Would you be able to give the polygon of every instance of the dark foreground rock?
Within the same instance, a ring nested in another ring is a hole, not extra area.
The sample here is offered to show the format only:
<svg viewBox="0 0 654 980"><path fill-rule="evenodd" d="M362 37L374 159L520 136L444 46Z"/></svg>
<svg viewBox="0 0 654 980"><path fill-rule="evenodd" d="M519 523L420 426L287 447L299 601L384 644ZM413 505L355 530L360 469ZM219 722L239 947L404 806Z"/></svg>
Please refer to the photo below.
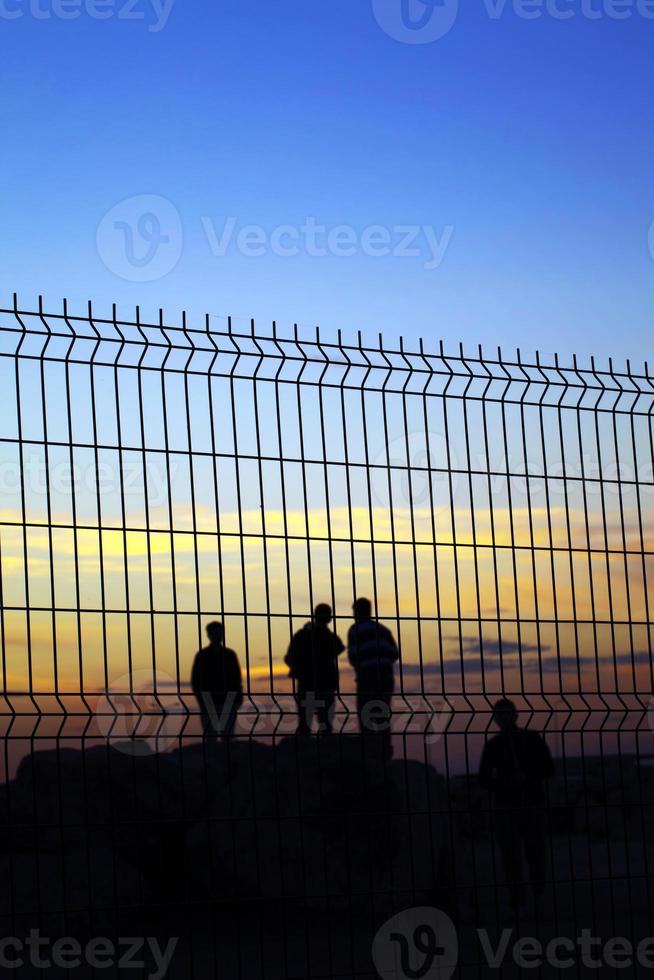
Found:
<svg viewBox="0 0 654 980"><path fill-rule="evenodd" d="M323 738L287 738L275 744L236 739L228 744L190 744L175 752L157 755L138 751L135 744L35 753L23 761L14 781L7 785L3 811L4 833L2 916L16 928L47 927L51 935L106 934L128 927L142 935L156 923L197 923L208 909L219 910L222 925L237 908L266 909L279 916L312 914L339 919L383 918L397 909L435 899L449 881L445 784L434 769L416 761L384 758L377 741L351 735Z"/></svg>

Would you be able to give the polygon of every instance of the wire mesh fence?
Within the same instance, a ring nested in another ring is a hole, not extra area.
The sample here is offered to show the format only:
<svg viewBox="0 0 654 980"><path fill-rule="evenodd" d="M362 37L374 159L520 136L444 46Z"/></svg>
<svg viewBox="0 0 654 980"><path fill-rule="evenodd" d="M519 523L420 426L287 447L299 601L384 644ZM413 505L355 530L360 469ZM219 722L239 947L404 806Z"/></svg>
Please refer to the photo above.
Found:
<svg viewBox="0 0 654 980"><path fill-rule="evenodd" d="M652 722L652 576L654 572L654 382L649 369L484 352L355 342L223 322L154 323L94 315L19 310L0 312L0 360L4 410L0 419L0 605L6 818L18 837L28 829L54 825L65 836L67 806L79 807L72 825L85 829L84 875L104 849L90 840L91 818L98 783L106 782L132 814L128 828L165 824L149 855L185 852L173 832L212 780L232 784L229 758L209 779L200 712L189 679L207 624L218 619L243 668L243 700L227 752L242 756L260 814L244 808L241 821L214 809L198 853L210 853L216 823L238 838L230 854L251 855L250 884L259 909L280 896L260 882L269 861L288 868L299 856L268 850L270 824L280 819L280 795L296 800L286 830L311 837L318 814L301 820L302 802L318 772L339 795L343 777L372 782L373 812L359 799L348 812L348 834L375 825L379 839L405 837L414 842L395 869L395 885L373 879L379 856L342 858L343 879L330 886L312 864L289 889L307 898L367 896L368 930L378 923L380 898L394 896L385 913L415 905L422 888L426 904L456 905L464 930L502 910L503 872L493 847L492 806L476 777L498 697L513 699L525 727L544 733L556 770L548 790L551 855L547 873L553 908L569 912L563 935L574 935L601 905L612 937L651 912ZM333 609L333 630L346 639L355 597L366 596L400 648L391 716L394 759L358 756L357 678L345 654L340 659L333 738L298 742L294 683L283 660L291 640L323 602ZM318 940L304 919L268 957L269 925L248 906L248 931L256 964L217 939L195 947L220 953L222 967L198 966L197 976L374 976L369 941L357 961L356 935L369 935L361 925L339 926L343 950ZM129 877L139 860L111 849L113 884L102 900L76 896L75 911L130 908L135 900ZM186 907L212 909L211 889L177 869L175 899L150 867L150 908L173 908L182 891ZM176 759L176 774L156 783L157 817L134 814L123 796L127 770L111 773L127 758L137 785ZM204 789L179 784L200 751ZM20 915L41 910L38 882L32 878ZM379 764L400 795L392 806L374 773ZM79 766L101 766L78 799ZM51 759L56 772L43 795L36 776ZM321 950L315 965L290 934ZM420 882L425 853L434 887ZM190 942L179 975L194 969ZM67 917L73 908L64 893L56 909ZM126 828L105 817L114 841ZM483 956L468 964L481 975Z"/></svg>

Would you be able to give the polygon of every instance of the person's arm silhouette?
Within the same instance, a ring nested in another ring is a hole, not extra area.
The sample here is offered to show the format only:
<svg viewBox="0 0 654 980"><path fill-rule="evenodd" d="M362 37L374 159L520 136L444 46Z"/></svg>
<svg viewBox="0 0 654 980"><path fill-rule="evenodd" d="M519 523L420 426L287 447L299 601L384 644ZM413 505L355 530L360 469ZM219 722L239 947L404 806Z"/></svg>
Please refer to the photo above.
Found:
<svg viewBox="0 0 654 980"><path fill-rule="evenodd" d="M202 651L198 651L194 660L191 676L191 686L193 691L196 696L205 690L204 680L203 659Z"/></svg>
<svg viewBox="0 0 654 980"><path fill-rule="evenodd" d="M293 636L287 652L284 658L284 663L289 667L289 676L292 678L297 679L298 658L298 644L295 636Z"/></svg>
<svg viewBox="0 0 654 980"><path fill-rule="evenodd" d="M548 780L554 775L555 769L550 750L544 738L539 737L538 742L538 748L536 754L535 767L538 777L544 780Z"/></svg>
<svg viewBox="0 0 654 980"><path fill-rule="evenodd" d="M400 659L400 655L398 645L391 631L386 628L387 639L390 646L392 650L392 662L395 663Z"/></svg>

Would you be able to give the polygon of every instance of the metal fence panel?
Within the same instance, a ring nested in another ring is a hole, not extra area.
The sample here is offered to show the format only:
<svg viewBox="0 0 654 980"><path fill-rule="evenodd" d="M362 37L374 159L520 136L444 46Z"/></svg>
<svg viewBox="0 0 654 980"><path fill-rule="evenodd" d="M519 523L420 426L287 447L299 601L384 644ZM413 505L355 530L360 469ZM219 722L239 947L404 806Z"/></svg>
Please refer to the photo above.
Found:
<svg viewBox="0 0 654 980"><path fill-rule="evenodd" d="M65 769L67 749L147 744L167 756L201 744L198 709L188 682L207 622L220 619L243 664L246 698L237 718L236 741L252 747L276 744L295 731L295 700L283 661L290 639L322 601L334 608L334 630L344 636L352 620L352 599L365 594L398 641L400 655L393 709L394 758L431 766L444 778L449 848L458 857L447 874L458 906L501 908L500 874L489 856L488 800L476 785L476 772L498 697L512 697L526 726L545 733L558 772L549 807L558 828L549 880L570 911L572 927L583 924L595 891L610 899L613 930L625 929L624 908L651 910L652 634L651 585L654 568L654 381L647 367L603 365L470 349L363 343L256 328L239 329L230 321L165 323L97 316L90 304L86 316L21 310L0 310L0 368L5 396L1 421L0 602L5 780L39 795L29 753L48 747ZM338 966L322 953L315 971L291 943L271 973L237 958L226 975L372 976L369 958L357 966L350 922L350 958ZM343 657L334 724L343 737L357 731L355 678ZM425 808L405 798L406 813L417 820ZM64 776L60 776L60 827L65 826ZM115 884L112 908L130 906ZM261 951L269 939L263 919L257 925ZM86 840L87 869L99 850ZM244 852L258 844L243 831ZM336 764L316 758L308 769ZM251 873L260 880L264 857ZM11 827L11 791L5 805Z"/></svg>

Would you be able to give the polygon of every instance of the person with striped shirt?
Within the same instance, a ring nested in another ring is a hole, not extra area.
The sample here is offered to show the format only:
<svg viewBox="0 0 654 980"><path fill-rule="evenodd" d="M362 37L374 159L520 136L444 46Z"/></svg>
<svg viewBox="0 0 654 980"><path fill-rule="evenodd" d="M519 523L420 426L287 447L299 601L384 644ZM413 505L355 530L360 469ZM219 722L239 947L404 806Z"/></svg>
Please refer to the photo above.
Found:
<svg viewBox="0 0 654 980"><path fill-rule="evenodd" d="M394 689L394 664L399 658L398 647L390 630L373 618L371 601L365 598L357 598L353 604L354 622L348 633L348 658L355 671L357 686L357 708L361 733L380 733L387 741L390 752L390 734L391 702Z"/></svg>

